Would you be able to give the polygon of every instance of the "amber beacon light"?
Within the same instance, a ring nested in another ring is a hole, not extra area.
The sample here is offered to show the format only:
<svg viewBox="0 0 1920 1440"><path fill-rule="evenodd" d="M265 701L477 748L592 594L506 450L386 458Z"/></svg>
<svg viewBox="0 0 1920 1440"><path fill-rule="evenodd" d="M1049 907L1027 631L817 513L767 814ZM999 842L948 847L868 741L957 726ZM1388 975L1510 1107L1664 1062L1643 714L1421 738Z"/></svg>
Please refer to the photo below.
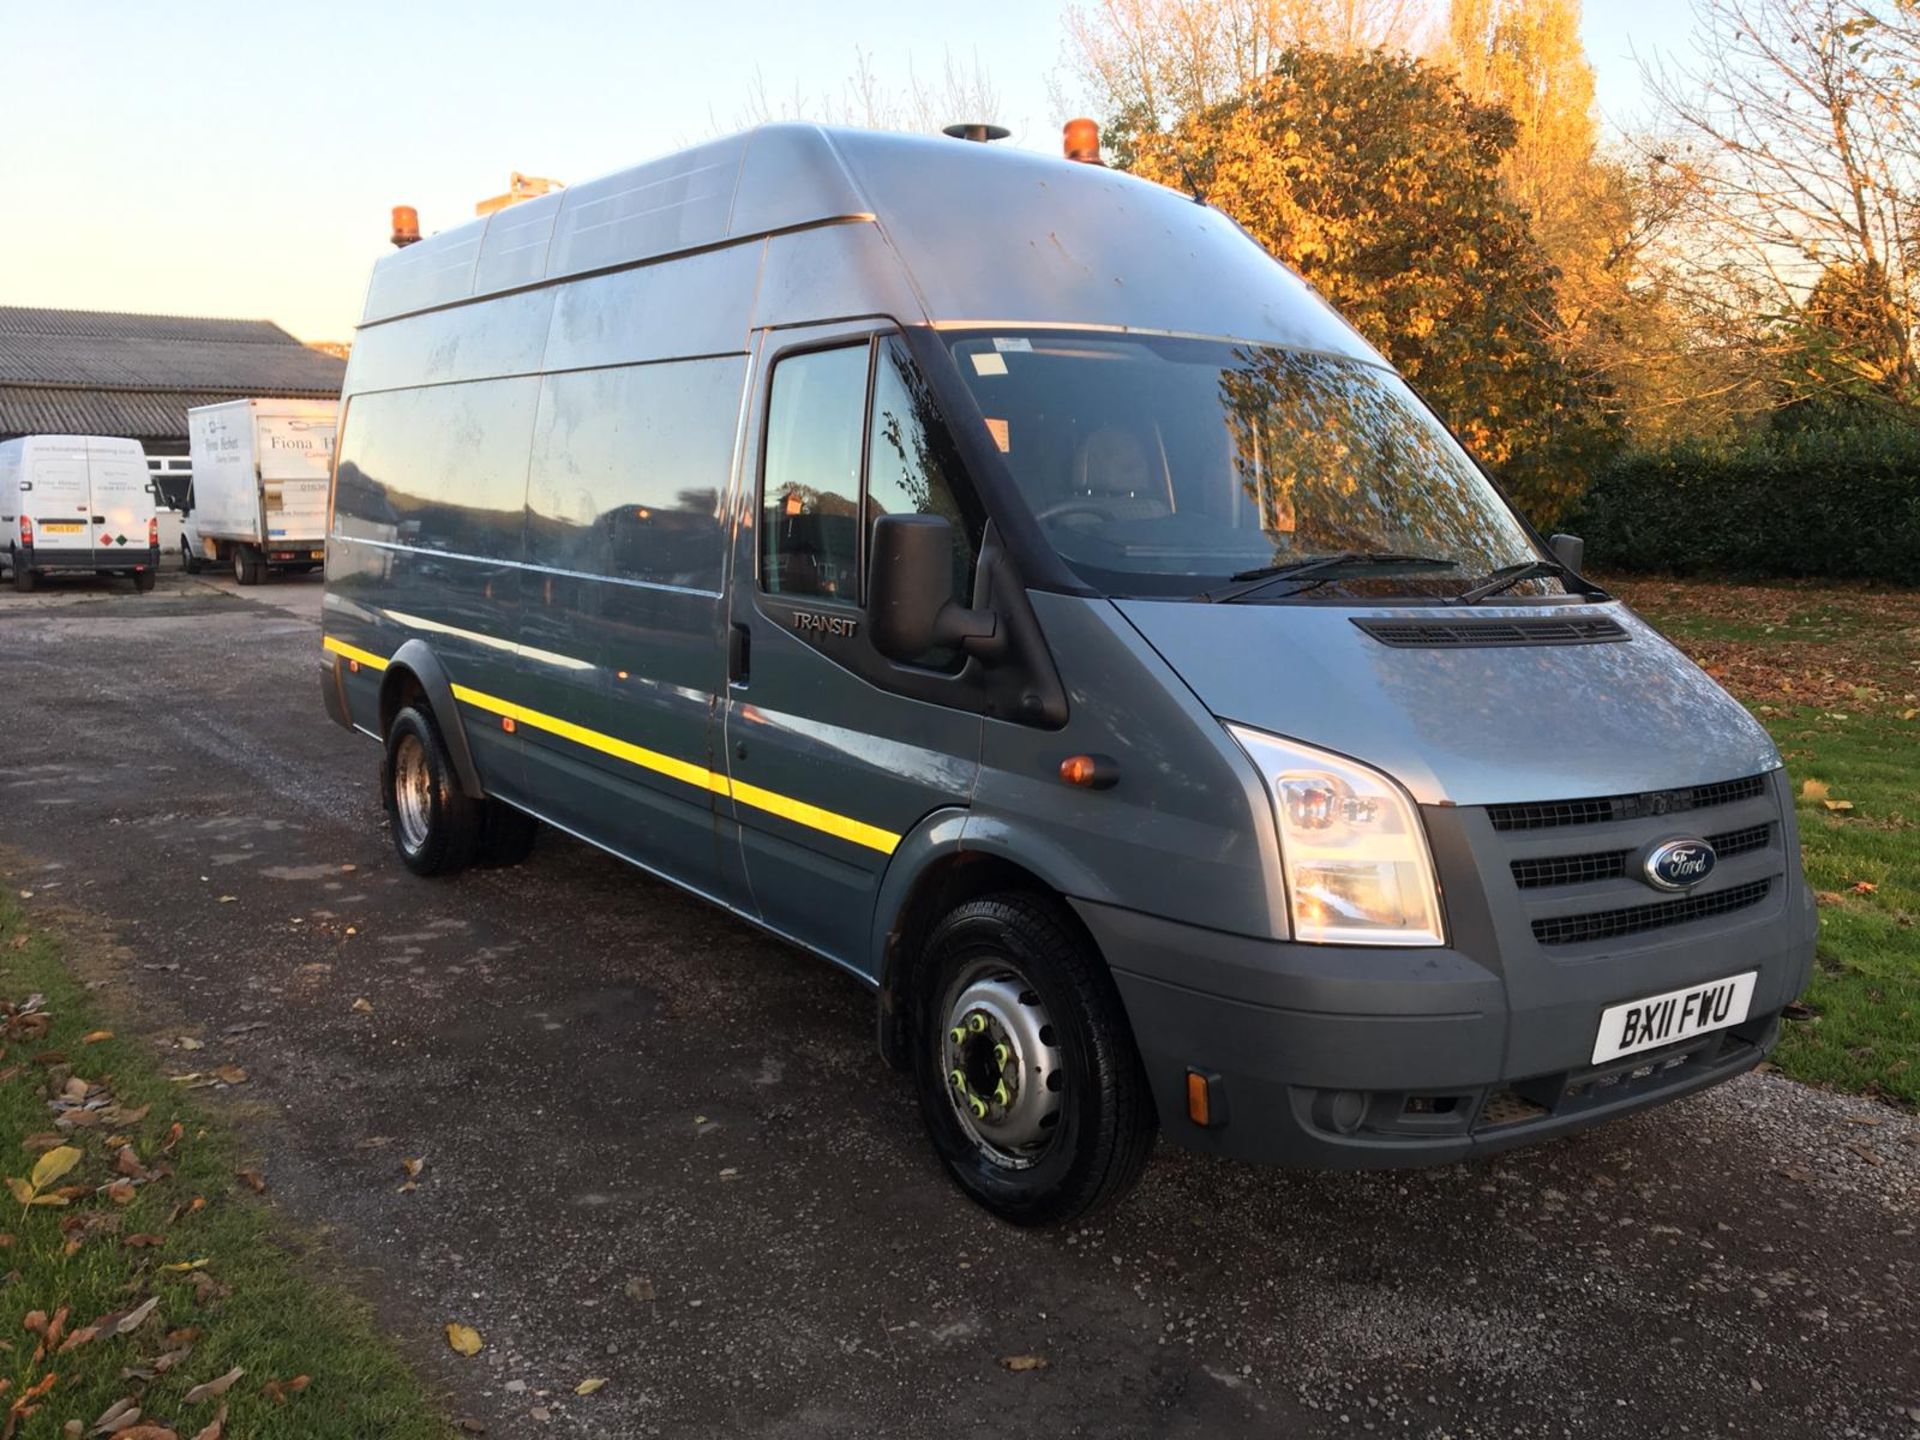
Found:
<svg viewBox="0 0 1920 1440"><path fill-rule="evenodd" d="M1090 118L1081 117L1067 121L1063 128L1063 153L1068 160L1099 166L1105 165L1100 153L1099 125Z"/></svg>
<svg viewBox="0 0 1920 1440"><path fill-rule="evenodd" d="M391 242L396 248L403 248L422 240L416 207L405 205L395 205L391 212L392 227Z"/></svg>

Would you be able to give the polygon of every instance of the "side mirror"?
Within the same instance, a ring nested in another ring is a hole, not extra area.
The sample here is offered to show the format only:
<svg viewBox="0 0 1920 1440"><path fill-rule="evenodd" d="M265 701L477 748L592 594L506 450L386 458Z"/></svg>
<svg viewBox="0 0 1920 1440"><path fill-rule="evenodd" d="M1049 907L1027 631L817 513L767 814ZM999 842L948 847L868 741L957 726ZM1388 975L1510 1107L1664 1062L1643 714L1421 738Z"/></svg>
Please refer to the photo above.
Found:
<svg viewBox="0 0 1920 1440"><path fill-rule="evenodd" d="M906 514L880 517L874 527L868 591L868 622L874 647L886 658L907 663L934 649L994 639L998 620L993 611L969 609L953 601L953 546L951 524L944 518L936 515Z"/></svg>
<svg viewBox="0 0 1920 1440"><path fill-rule="evenodd" d="M1584 542L1581 537L1560 532L1550 538L1550 549L1555 559L1569 570L1577 574L1581 572L1584 554Z"/></svg>
<svg viewBox="0 0 1920 1440"><path fill-rule="evenodd" d="M24 479L19 482L19 490L22 492L29 492L34 489L33 482Z"/></svg>

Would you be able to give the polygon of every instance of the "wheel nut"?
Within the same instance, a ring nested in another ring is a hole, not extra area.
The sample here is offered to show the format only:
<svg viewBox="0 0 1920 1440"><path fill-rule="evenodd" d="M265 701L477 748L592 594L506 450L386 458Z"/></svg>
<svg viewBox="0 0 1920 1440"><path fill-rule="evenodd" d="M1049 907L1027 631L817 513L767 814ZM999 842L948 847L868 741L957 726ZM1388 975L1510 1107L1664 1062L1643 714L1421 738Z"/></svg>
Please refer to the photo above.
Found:
<svg viewBox="0 0 1920 1440"><path fill-rule="evenodd" d="M1004 1080L997 1084L994 1096L996 1103L1004 1107L1010 1102L1010 1094Z"/></svg>
<svg viewBox="0 0 1920 1440"><path fill-rule="evenodd" d="M961 1043L965 1040L967 1032L963 1027L955 1027L950 1032L950 1041L956 1045Z"/></svg>
<svg viewBox="0 0 1920 1440"><path fill-rule="evenodd" d="M983 1013L976 1011L966 1019L968 1027L974 1034L984 1033L987 1028L987 1018Z"/></svg>
<svg viewBox="0 0 1920 1440"><path fill-rule="evenodd" d="M968 1103L976 1119L984 1119L988 1111L987 1104L976 1097L968 1096Z"/></svg>
<svg viewBox="0 0 1920 1440"><path fill-rule="evenodd" d="M994 1055L997 1067L1004 1069L1008 1062L1011 1055L1009 1047L1003 1043L995 1045Z"/></svg>

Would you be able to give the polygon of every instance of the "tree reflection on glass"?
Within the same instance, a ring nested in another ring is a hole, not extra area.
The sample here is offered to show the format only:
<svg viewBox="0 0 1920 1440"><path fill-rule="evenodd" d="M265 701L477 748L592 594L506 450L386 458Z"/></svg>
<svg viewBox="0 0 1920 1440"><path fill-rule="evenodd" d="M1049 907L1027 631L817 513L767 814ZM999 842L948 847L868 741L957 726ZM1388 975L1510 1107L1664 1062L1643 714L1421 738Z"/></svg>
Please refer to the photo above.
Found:
<svg viewBox="0 0 1920 1440"><path fill-rule="evenodd" d="M1396 377L1360 362L1295 351L1245 347L1235 350L1236 366L1220 371L1219 394L1230 433L1235 474L1273 544L1276 557L1346 551L1402 551L1455 559L1461 576L1477 574L1530 555L1521 531L1459 449Z"/></svg>

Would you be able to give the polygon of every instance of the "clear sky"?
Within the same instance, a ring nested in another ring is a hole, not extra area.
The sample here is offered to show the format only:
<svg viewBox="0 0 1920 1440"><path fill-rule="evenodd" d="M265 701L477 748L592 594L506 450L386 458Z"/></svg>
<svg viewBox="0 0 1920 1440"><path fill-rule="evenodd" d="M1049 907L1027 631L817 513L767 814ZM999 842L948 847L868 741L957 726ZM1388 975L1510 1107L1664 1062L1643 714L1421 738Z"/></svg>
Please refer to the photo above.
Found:
<svg viewBox="0 0 1920 1440"><path fill-rule="evenodd" d="M1059 141L1050 81L1075 94L1062 63L1062 0L784 0L542 0L337 0L322 6L216 0L0 0L0 303L272 318L305 340L350 339L371 262L385 249L390 205L414 203L428 232L472 218L474 201L504 190L512 169L576 182L747 123L758 91L775 103L841 93L862 52L881 83L904 92L909 71L934 81L948 56L989 76L1016 142L1051 150ZM1641 105L1635 50L1643 57L1682 46L1690 23L1685 0L1587 0L1585 29L1606 120L1628 128Z"/></svg>

